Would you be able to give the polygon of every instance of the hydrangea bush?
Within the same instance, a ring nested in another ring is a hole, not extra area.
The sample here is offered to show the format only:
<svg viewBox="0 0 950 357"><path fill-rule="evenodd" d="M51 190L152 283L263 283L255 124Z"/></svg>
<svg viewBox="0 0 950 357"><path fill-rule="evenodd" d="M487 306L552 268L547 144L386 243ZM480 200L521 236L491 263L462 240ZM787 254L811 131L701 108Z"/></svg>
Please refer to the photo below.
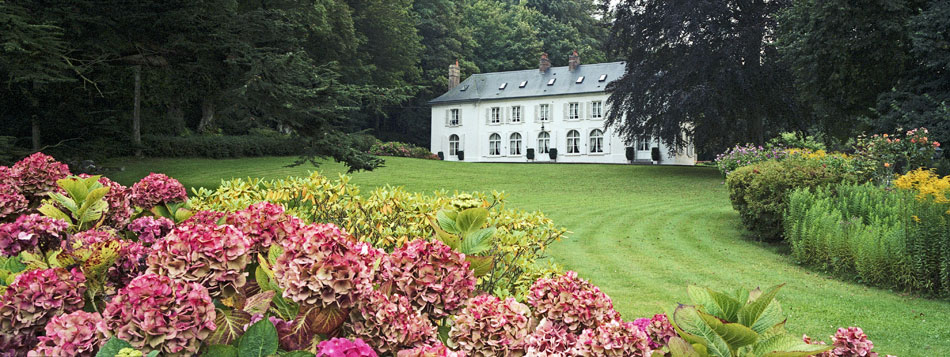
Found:
<svg viewBox="0 0 950 357"><path fill-rule="evenodd" d="M152 245L152 251L147 260L149 271L187 282L196 282L206 287L213 297L221 296L228 297L235 294L237 290L245 285L247 275L244 271L249 259L248 250L248 243L243 233L232 226L207 224L196 221L185 223L177 227L163 239Z"/></svg>
<svg viewBox="0 0 950 357"><path fill-rule="evenodd" d="M389 286L407 297L415 309L424 313L435 319L455 314L474 291L476 280L464 256L439 241L415 240L394 251L382 262L378 279L380 283Z"/></svg>
<svg viewBox="0 0 950 357"><path fill-rule="evenodd" d="M740 167L745 166L764 161L783 158L787 155L785 149L780 147L767 148L750 144L745 145L737 145L721 154L717 155L715 160L718 170L725 176Z"/></svg>
<svg viewBox="0 0 950 357"><path fill-rule="evenodd" d="M99 313L90 313L81 310L52 318L45 328L45 336L40 336L38 345L28 353L28 357L71 356L77 356L90 357L95 355L100 345L106 342L107 338L112 336L105 321Z"/></svg>
<svg viewBox="0 0 950 357"><path fill-rule="evenodd" d="M130 191L130 199L133 204L146 210L161 204L187 201L187 193L183 185L178 181L163 174L152 173L133 185Z"/></svg>
<svg viewBox="0 0 950 357"><path fill-rule="evenodd" d="M614 310L611 299L597 287L585 280L578 277L577 272L569 271L564 274L555 278L545 278L537 280L530 290L526 300L533 307L535 315L539 318L547 319L553 323L564 327L570 332L575 333L601 325L607 322L619 319L619 314Z"/></svg>
<svg viewBox="0 0 950 357"><path fill-rule="evenodd" d="M528 307L512 298L508 298L503 300L491 295L479 295L469 301L455 319L455 323L451 329L449 335L458 345L459 349L471 356L503 356L516 351L521 351L524 338L528 335L530 311Z"/></svg>
<svg viewBox="0 0 950 357"><path fill-rule="evenodd" d="M0 299L0 354L21 355L32 348L38 334L53 317L79 310L84 306L83 295L85 291L85 277L76 269L68 270L61 268L54 268L29 271L17 276L13 283L8 287Z"/></svg>

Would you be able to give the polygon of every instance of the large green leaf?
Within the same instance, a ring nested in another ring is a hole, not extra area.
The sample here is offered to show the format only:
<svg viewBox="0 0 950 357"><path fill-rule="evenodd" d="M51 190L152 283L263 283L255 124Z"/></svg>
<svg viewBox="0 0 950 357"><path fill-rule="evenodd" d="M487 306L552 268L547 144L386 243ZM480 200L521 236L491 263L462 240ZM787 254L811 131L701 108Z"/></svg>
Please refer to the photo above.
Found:
<svg viewBox="0 0 950 357"><path fill-rule="evenodd" d="M814 345L805 343L802 339L788 334L780 334L764 340L755 345L752 352L755 357L805 357L815 355L825 351L831 350L834 346L824 345Z"/></svg>
<svg viewBox="0 0 950 357"><path fill-rule="evenodd" d="M785 319L781 315L781 310L775 299L779 291L785 284L781 284L771 288L764 294L757 289L750 293L750 302L743 306L738 313L738 321L742 324L751 328L756 332L761 333L767 330L776 324L780 323ZM775 306L771 310L768 308L774 304Z"/></svg>
<svg viewBox="0 0 950 357"><path fill-rule="evenodd" d="M72 220L71 217L54 206L50 204L45 204L38 208L39 212L48 217L65 221L70 224L72 224Z"/></svg>
<svg viewBox="0 0 950 357"><path fill-rule="evenodd" d="M717 315L715 316L730 322L738 322L737 313L743 306L742 302L726 294L708 289L707 289L709 296L717 306L722 315Z"/></svg>
<svg viewBox="0 0 950 357"><path fill-rule="evenodd" d="M70 177L58 180L57 181L57 185L64 189L70 197L78 203L84 201L88 193L88 188L85 183L78 179L74 177Z"/></svg>
<svg viewBox="0 0 950 357"><path fill-rule="evenodd" d="M132 348L131 344L128 342L113 336L100 348L95 357L112 357L116 356L121 349L126 348Z"/></svg>
<svg viewBox="0 0 950 357"><path fill-rule="evenodd" d="M281 291L278 289L272 300L274 308L278 315L282 320L289 321L294 319L298 315L299 311L299 305L288 299L283 298L281 295Z"/></svg>
<svg viewBox="0 0 950 357"><path fill-rule="evenodd" d="M700 317L699 310L694 306L680 304L674 311L671 320L681 337L682 337L692 344L701 344L706 347L708 354L712 356L725 357L732 357L728 344Z"/></svg>
<svg viewBox="0 0 950 357"><path fill-rule="evenodd" d="M490 227L482 229L467 234L463 239L459 251L467 255L475 255L488 250L492 248L493 237L496 230L494 227Z"/></svg>
<svg viewBox="0 0 950 357"><path fill-rule="evenodd" d="M494 256L466 256L466 260L470 263L470 268L472 269L475 276L478 277L484 276L491 272L493 266L494 260Z"/></svg>
<svg viewBox="0 0 950 357"><path fill-rule="evenodd" d="M248 298L245 302L243 310L248 313L253 315L256 314L266 314L270 307L274 296L276 295L276 291L272 290L263 291Z"/></svg>
<svg viewBox="0 0 950 357"><path fill-rule="evenodd" d="M96 203L100 202L105 203L103 199L110 189L107 187L104 187L96 189L90 191L83 201L80 210L85 209L91 209Z"/></svg>
<svg viewBox="0 0 950 357"><path fill-rule="evenodd" d="M724 341L731 351L735 351L742 347L754 344L759 338L758 334L754 331L747 327L737 323L724 323L717 317L698 310L699 317Z"/></svg>
<svg viewBox="0 0 950 357"><path fill-rule="evenodd" d="M230 344L244 333L243 327L250 323L252 316L248 312L237 310L216 309L216 313L215 322L216 328L208 338L207 343L214 344L221 344L226 345Z"/></svg>
<svg viewBox="0 0 950 357"><path fill-rule="evenodd" d="M706 312L716 316L721 316L725 314L710 294L710 290L708 289L691 285L687 287L687 292L693 304L704 308Z"/></svg>
<svg viewBox="0 0 950 357"><path fill-rule="evenodd" d="M265 357L276 353L278 348L278 336L276 328L269 319L265 318L250 326L238 341L238 357Z"/></svg>
<svg viewBox="0 0 950 357"><path fill-rule="evenodd" d="M58 203L65 207L67 211L71 212L75 212L79 210L79 205L73 199L56 192L52 192L48 195Z"/></svg>
<svg viewBox="0 0 950 357"><path fill-rule="evenodd" d="M202 353L201 357L238 357L238 350L234 346L226 345L211 345Z"/></svg>
<svg viewBox="0 0 950 357"><path fill-rule="evenodd" d="M460 233L464 235L481 228L487 221L489 211L485 208L478 207L476 208L471 208L464 210L457 215L459 216L455 219L455 223Z"/></svg>
<svg viewBox="0 0 950 357"><path fill-rule="evenodd" d="M702 355L690 344L683 339L677 336L675 336L668 341L668 345L670 352L671 357L701 357Z"/></svg>
<svg viewBox="0 0 950 357"><path fill-rule="evenodd" d="M459 234L460 231L455 221L458 215L458 213L454 211L441 210L436 213L436 221L439 228L448 233L453 234Z"/></svg>

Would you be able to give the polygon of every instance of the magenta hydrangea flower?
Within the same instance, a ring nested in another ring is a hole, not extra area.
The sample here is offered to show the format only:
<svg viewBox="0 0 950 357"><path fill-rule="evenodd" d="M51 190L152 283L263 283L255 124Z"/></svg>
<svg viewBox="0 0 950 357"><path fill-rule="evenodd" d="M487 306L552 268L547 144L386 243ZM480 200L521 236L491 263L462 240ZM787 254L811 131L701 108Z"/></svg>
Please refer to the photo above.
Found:
<svg viewBox="0 0 950 357"><path fill-rule="evenodd" d="M127 286L131 280L147 271L147 258L152 250L138 242L123 241L121 250L119 250L118 257L114 264L107 270L106 275L108 285L114 288L121 288Z"/></svg>
<svg viewBox="0 0 950 357"><path fill-rule="evenodd" d="M206 211L199 211L195 213L189 218L182 222L182 224L196 224L215 225L219 225L219 223L223 223L223 220L227 214L223 212L211 211L204 210Z"/></svg>
<svg viewBox="0 0 950 357"><path fill-rule="evenodd" d="M5 166L0 166L0 184L4 185L8 185L16 188L17 181L14 175L12 168Z"/></svg>
<svg viewBox="0 0 950 357"><path fill-rule="evenodd" d="M577 355L590 356L646 357L652 356L652 350L649 346L648 335L632 322L624 322L620 320L614 320L601 325L595 328L584 330L578 338L572 353Z"/></svg>
<svg viewBox="0 0 950 357"><path fill-rule="evenodd" d="M265 252L273 243L282 241L302 227L303 223L295 217L284 213L284 208L279 205L267 202L259 202L251 205L246 209L232 213L227 218L226 223L235 226L245 234L252 246L251 250L255 252Z"/></svg>
<svg viewBox="0 0 950 357"><path fill-rule="evenodd" d="M44 251L59 247L69 225L64 221L36 214L18 216L15 222L0 224L0 255L13 256L23 251L27 251L37 247Z"/></svg>
<svg viewBox="0 0 950 357"><path fill-rule="evenodd" d="M397 249L386 259L382 260L378 277L380 283L390 285L394 290L406 296L417 310L435 319L455 314L470 297L475 288L476 280L463 254L457 252L442 242L418 239L410 242Z"/></svg>
<svg viewBox="0 0 950 357"><path fill-rule="evenodd" d="M644 318L636 319L633 323L647 334L651 349L658 349L669 344L668 343L670 338L677 336L677 334L665 314L657 314L650 318Z"/></svg>
<svg viewBox="0 0 950 357"><path fill-rule="evenodd" d="M435 339L436 330L429 320L413 309L409 301L406 297L396 294L388 296L378 291L373 291L360 302L359 306L351 311L350 320L347 325L353 336L363 339L381 353L394 353L403 349L412 347L417 344L429 342Z"/></svg>
<svg viewBox="0 0 950 357"><path fill-rule="evenodd" d="M159 217L146 216L133 220L126 228L137 235L139 240L143 245L150 246L167 235L175 226L173 221L164 217Z"/></svg>
<svg viewBox="0 0 950 357"><path fill-rule="evenodd" d="M0 221L7 219L11 219L27 210L29 203L25 196L24 196L17 191L13 185L0 183Z"/></svg>
<svg viewBox="0 0 950 357"><path fill-rule="evenodd" d="M162 355L170 354L196 355L201 342L215 330L215 310L212 298L201 284L175 281L168 277L152 274L145 274L134 279L109 302L103 311L103 316L108 322L108 327L117 337L127 341L135 348L147 353L158 349Z"/></svg>
<svg viewBox="0 0 950 357"><path fill-rule="evenodd" d="M229 225L211 225L192 222L181 224L164 238L151 246L151 252L147 259L148 271L183 281L198 283L206 287L212 296L231 296L246 283L246 275L244 271L248 261L247 249L248 245L243 233Z"/></svg>
<svg viewBox="0 0 950 357"><path fill-rule="evenodd" d="M34 202L46 197L48 192L54 191L59 189L55 181L71 175L68 166L41 152L37 152L21 160L13 165L11 169L15 184L21 194L22 194L28 199Z"/></svg>
<svg viewBox="0 0 950 357"><path fill-rule="evenodd" d="M111 335L106 323L99 313L91 313L79 310L68 314L53 317L45 328L45 336L39 337L39 344L28 353L27 357L68 356L74 356L89 357L94 356L99 348Z"/></svg>
<svg viewBox="0 0 950 357"><path fill-rule="evenodd" d="M185 187L178 181L163 174L152 173L132 186L130 196L132 204L147 210L155 206L166 203L183 202L188 199Z"/></svg>
<svg viewBox="0 0 950 357"><path fill-rule="evenodd" d="M77 268L70 271L61 268L28 271L18 275L0 298L0 346L0 354L23 355L32 348L38 334L53 317L79 310L84 306L83 295L85 291L85 277Z"/></svg>
<svg viewBox="0 0 950 357"><path fill-rule="evenodd" d="M320 342L317 348L318 352L316 354L317 357L378 357L377 353L361 339L350 340L341 338L334 338Z"/></svg>
<svg viewBox="0 0 950 357"><path fill-rule="evenodd" d="M863 331L860 327L849 327L847 328L839 328L832 337L832 344L834 348L831 352L832 356L855 357L877 357L878 353L872 351L874 344Z"/></svg>
<svg viewBox="0 0 950 357"><path fill-rule="evenodd" d="M466 357L466 353L459 351L460 352L453 351L448 348L442 343L438 341L434 341L436 342L419 345L411 349L402 350L397 353L396 357Z"/></svg>
<svg viewBox="0 0 950 357"><path fill-rule="evenodd" d="M460 350L475 356L502 356L521 351L523 341L529 332L529 320L530 310L526 305L519 303L513 298L502 300L494 296L485 294L471 299L456 317L449 335L458 345Z"/></svg>
<svg viewBox="0 0 950 357"><path fill-rule="evenodd" d="M323 308L336 308L347 309L354 306L360 297L370 292L373 288L372 284L374 273L370 259L380 253L367 245L354 244L346 233L333 224L312 224L303 227L283 241L284 252L277 259L274 265L275 280L284 291L283 296L301 304Z"/></svg>
<svg viewBox="0 0 950 357"><path fill-rule="evenodd" d="M583 279L579 278L576 272L568 271L563 275L553 278L538 279L530 289L526 300L533 308L536 316L540 319L547 319L556 324L563 325L569 332L578 333L585 329L594 328L605 323L619 318L619 314L614 310L611 299L596 286Z"/></svg>
<svg viewBox="0 0 950 357"><path fill-rule="evenodd" d="M103 225L117 229L124 229L129 223L130 218L134 212L129 196L130 192L129 188L114 181L102 175L97 181L105 187L109 187L109 191L104 198L108 204L108 210L104 215ZM80 178L87 178L91 175L84 174L80 174Z"/></svg>
<svg viewBox="0 0 950 357"><path fill-rule="evenodd" d="M523 347L527 356L540 356L561 357L572 356L571 352L576 343L577 336L567 331L564 327L545 319L541 321L536 329L524 339Z"/></svg>

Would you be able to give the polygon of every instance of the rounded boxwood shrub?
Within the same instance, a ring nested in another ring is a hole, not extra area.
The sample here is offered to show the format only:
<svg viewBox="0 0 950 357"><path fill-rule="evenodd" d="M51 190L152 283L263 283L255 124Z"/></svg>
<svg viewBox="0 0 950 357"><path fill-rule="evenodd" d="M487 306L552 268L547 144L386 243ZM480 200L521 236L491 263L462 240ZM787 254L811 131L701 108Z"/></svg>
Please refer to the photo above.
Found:
<svg viewBox="0 0 950 357"><path fill-rule="evenodd" d="M761 240L768 241L781 241L783 232L783 215L788 205L788 194L796 188L812 188L828 184L855 181L855 176L844 159L819 160L802 158L779 161L771 160L738 168L727 176L726 183L733 207L739 212L743 224ZM834 160L843 162L830 162Z"/></svg>

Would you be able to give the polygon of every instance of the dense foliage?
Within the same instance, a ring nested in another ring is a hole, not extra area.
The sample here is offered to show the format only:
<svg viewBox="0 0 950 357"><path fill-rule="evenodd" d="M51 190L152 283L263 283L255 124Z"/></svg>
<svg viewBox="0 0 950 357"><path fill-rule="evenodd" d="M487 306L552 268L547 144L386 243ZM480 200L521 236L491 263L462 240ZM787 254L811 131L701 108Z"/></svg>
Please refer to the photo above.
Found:
<svg viewBox="0 0 950 357"><path fill-rule="evenodd" d="M409 144L397 142L375 142L369 151L372 155L385 156L404 157L426 159L439 159L439 157L431 152L427 149Z"/></svg>

